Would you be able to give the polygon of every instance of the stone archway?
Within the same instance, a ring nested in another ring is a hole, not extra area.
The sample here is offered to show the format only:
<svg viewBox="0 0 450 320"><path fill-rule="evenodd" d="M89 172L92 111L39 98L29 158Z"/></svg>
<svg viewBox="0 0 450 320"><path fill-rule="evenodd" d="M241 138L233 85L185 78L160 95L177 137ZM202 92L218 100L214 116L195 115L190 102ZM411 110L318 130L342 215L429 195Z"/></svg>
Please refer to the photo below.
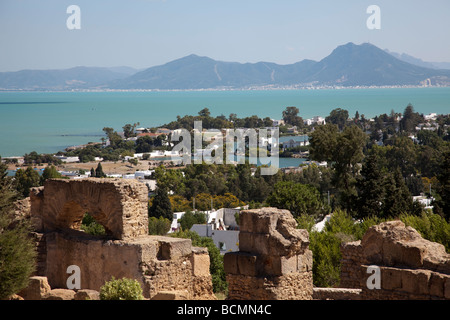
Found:
<svg viewBox="0 0 450 320"><path fill-rule="evenodd" d="M148 190L146 186L138 181L121 179L103 179L91 178L77 180L53 179L46 181L43 188L34 188L31 193L31 215L37 229L48 232L54 230L79 229L84 213L88 212L97 222L103 225L108 234L117 240L148 234L148 218L147 214Z"/></svg>

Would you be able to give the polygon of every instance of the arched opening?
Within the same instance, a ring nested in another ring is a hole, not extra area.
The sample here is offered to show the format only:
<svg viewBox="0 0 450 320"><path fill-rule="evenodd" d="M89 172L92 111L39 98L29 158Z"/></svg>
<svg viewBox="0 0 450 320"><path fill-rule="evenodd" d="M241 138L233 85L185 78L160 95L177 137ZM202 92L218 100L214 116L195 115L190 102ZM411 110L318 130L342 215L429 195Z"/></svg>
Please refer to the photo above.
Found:
<svg viewBox="0 0 450 320"><path fill-rule="evenodd" d="M105 227L94 219L93 216L86 212L83 217L82 222L80 228L81 231L83 231L88 234L95 236L106 236L106 231Z"/></svg>
<svg viewBox="0 0 450 320"><path fill-rule="evenodd" d="M106 215L100 211L97 210L90 212L85 208L82 207L78 202L74 201L68 201L63 207L62 211L60 215L60 227L67 228L78 231L83 232L90 235L99 237L103 237L111 235L111 233L104 224L102 220L105 220Z"/></svg>

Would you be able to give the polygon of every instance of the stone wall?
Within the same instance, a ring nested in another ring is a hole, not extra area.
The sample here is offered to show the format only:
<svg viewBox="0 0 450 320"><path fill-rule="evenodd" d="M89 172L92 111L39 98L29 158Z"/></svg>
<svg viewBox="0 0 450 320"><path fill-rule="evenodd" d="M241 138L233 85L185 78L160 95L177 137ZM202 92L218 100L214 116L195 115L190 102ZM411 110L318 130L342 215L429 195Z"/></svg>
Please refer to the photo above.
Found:
<svg viewBox="0 0 450 320"><path fill-rule="evenodd" d="M183 239L148 235L147 204L148 199L146 186L136 181L121 179L101 179L59 180L46 180L44 187L31 189L31 218L36 230L33 234L38 247L38 266L36 275L46 277L51 288L67 288L68 266L75 265L80 268L81 289L99 290L104 283L112 279L129 278L139 280L145 297L151 299L157 297L182 297L188 299L215 299L212 289L212 282L209 270L209 255L207 249L192 247L191 239ZM107 230L108 235L104 237L91 236L79 230L82 218L85 212L89 212Z"/></svg>
<svg viewBox="0 0 450 320"><path fill-rule="evenodd" d="M363 260L363 254L362 250L361 241L352 242L344 243L341 246L341 255L342 253L341 261L340 284L340 288L361 288L361 277L360 279L361 271L361 265L368 263Z"/></svg>
<svg viewBox="0 0 450 320"><path fill-rule="evenodd" d="M87 211L98 223L103 225L110 236L116 239L125 239L148 234L148 219L147 212L148 190L144 184L135 180L121 179L102 179L93 178L76 180L56 179L47 180L43 187L32 188L30 193L31 205L31 219L37 232L45 232L57 230L79 229L84 215Z"/></svg>
<svg viewBox="0 0 450 320"><path fill-rule="evenodd" d="M308 300L312 298L313 287L312 282L312 252L308 249L309 243L308 231L296 229L297 224L289 211L272 208L264 208L262 209L241 211L239 219L240 223L239 246L240 251L224 254L224 265L228 283L228 299L233 300Z"/></svg>
<svg viewBox="0 0 450 320"><path fill-rule="evenodd" d="M378 299L395 299L408 300L431 299L450 299L450 256L442 245L423 239L417 231L410 227L406 227L401 221L391 221L369 228L361 241L347 244L342 246L341 287L361 288L361 299L371 300ZM370 266L378 266L380 271L380 289L368 289L367 280L372 274L366 269Z"/></svg>

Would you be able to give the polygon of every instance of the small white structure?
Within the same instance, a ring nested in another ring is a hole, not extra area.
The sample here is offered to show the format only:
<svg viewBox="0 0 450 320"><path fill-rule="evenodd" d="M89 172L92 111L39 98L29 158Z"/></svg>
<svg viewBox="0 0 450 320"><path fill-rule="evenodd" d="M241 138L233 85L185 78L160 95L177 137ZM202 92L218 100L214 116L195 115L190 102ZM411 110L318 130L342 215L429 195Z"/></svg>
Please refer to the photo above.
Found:
<svg viewBox="0 0 450 320"><path fill-rule="evenodd" d="M310 144L308 140L302 141L298 141L291 139L290 140L282 143L282 148L285 149L290 148L294 148L302 146L307 146Z"/></svg>
<svg viewBox="0 0 450 320"><path fill-rule="evenodd" d="M428 198L424 195L422 194L419 196L413 196L413 201L416 201L420 203L425 206L425 209L433 209L433 206L430 204L436 199L432 198L434 197Z"/></svg>
<svg viewBox="0 0 450 320"><path fill-rule="evenodd" d="M56 156L54 157L60 160L64 163L75 163L79 162L79 158L78 156L74 157L58 156Z"/></svg>
<svg viewBox="0 0 450 320"><path fill-rule="evenodd" d="M145 177L149 177L156 171L154 170L146 170L144 171L137 171L135 172L135 176L136 178L140 178L144 179Z"/></svg>

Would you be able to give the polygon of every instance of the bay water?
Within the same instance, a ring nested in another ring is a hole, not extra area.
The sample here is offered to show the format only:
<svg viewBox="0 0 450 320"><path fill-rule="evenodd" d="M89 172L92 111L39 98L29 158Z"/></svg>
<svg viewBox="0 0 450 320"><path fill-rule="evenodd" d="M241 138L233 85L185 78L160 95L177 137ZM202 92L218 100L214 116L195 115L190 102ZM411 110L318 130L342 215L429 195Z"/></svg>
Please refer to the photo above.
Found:
<svg viewBox="0 0 450 320"><path fill-rule="evenodd" d="M281 119L283 111L289 106L294 106L300 109L299 115L305 119L317 116L327 117L334 108L342 108L348 110L351 118L358 111L360 115L364 114L367 119L384 113L390 114L391 110L402 113L410 102L416 112L427 114L431 113L444 114L450 113L450 88L368 88L364 89L279 90L215 91L141 91L113 92L0 92L0 155L4 157L11 156L21 156L32 151L40 153L54 153L70 146L100 141L104 136L103 127L111 127L118 131L122 131L122 126L139 122L141 127L150 127L161 126L175 120L177 116L196 115L204 108L208 108L214 117L222 114L228 117L232 112L241 118L254 115L264 118Z"/></svg>

